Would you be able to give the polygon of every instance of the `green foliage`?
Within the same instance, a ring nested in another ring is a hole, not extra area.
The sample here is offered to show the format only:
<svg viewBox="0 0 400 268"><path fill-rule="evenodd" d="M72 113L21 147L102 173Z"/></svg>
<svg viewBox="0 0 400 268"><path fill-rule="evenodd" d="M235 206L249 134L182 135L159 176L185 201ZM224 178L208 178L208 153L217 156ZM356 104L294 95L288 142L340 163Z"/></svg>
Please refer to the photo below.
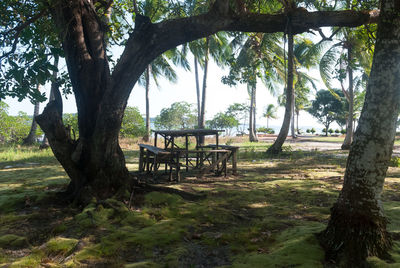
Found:
<svg viewBox="0 0 400 268"><path fill-rule="evenodd" d="M275 134L275 133L274 129L265 127L261 127L257 129L257 132L271 134Z"/></svg>
<svg viewBox="0 0 400 268"><path fill-rule="evenodd" d="M324 131L327 136L329 127L332 122L340 120L344 118L346 113L345 106L345 101L344 96L341 90L334 90L335 96L328 90L319 90L316 95L316 99L312 101L312 105L307 111L313 116L321 123L325 126Z"/></svg>
<svg viewBox="0 0 400 268"><path fill-rule="evenodd" d="M124 116L120 132L121 137L130 137L132 138L144 136L146 133L145 124L144 120L137 107L127 107L125 110Z"/></svg>
<svg viewBox="0 0 400 268"><path fill-rule="evenodd" d="M197 121L196 113L192 107L192 105L185 102L175 102L168 108L163 108L160 113L155 119L155 127L158 129L165 129L169 130L174 129L181 129L192 128L196 125Z"/></svg>
<svg viewBox="0 0 400 268"><path fill-rule="evenodd" d="M229 106L226 111L226 115L233 116L239 123L237 127L237 131L240 132L244 133L246 128L246 122L248 118L249 114L249 112L248 112L250 108L248 104L242 103L234 103Z"/></svg>
<svg viewBox="0 0 400 268"><path fill-rule="evenodd" d="M29 133L32 121L32 118L25 113L19 112L18 116L14 116L8 115L8 105L5 103L0 101L0 143L17 143L22 141ZM38 137L41 133L41 131L39 128L36 133Z"/></svg>
<svg viewBox="0 0 400 268"><path fill-rule="evenodd" d="M76 114L66 113L64 114L63 115L63 121L64 125L70 128L73 134L71 135L75 136L76 140L79 136L78 118L78 115Z"/></svg>
<svg viewBox="0 0 400 268"><path fill-rule="evenodd" d="M206 122L207 126L212 129L224 129L226 132L226 136L230 136L231 129L239 126L239 123L237 119L233 116L226 113L222 113L220 112L215 115L213 119Z"/></svg>
<svg viewBox="0 0 400 268"><path fill-rule="evenodd" d="M313 134L316 132L315 128L311 128L310 132Z"/></svg>

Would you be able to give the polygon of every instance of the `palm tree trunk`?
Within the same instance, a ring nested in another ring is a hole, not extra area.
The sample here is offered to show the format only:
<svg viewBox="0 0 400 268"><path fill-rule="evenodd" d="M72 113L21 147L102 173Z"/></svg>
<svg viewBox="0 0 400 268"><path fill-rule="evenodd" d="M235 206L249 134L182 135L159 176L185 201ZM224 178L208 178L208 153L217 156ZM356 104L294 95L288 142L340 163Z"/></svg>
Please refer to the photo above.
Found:
<svg viewBox="0 0 400 268"><path fill-rule="evenodd" d="M292 111L291 110L292 115L291 122L291 133L292 139L295 139L296 138L295 125L295 115L294 110L295 112L295 101L293 101L291 109Z"/></svg>
<svg viewBox="0 0 400 268"><path fill-rule="evenodd" d="M205 128L205 110L206 100L207 80L208 73L209 53L209 39L207 36L206 41L206 50L204 64L203 83L202 93L201 112L200 118L201 118L200 124L198 128L203 129ZM204 145L204 136L200 136L199 139L199 143L200 145Z"/></svg>
<svg viewBox="0 0 400 268"><path fill-rule="evenodd" d="M294 75L293 70L294 63L293 61L294 57L293 53L294 41L293 34L291 34L291 30L289 26L288 41L288 70L287 81L286 96L285 113L283 123L277 138L273 144L268 148L267 152L270 154L276 154L282 152L282 146L286 139L288 134L291 120L292 116L292 106L294 102L294 94L293 81Z"/></svg>
<svg viewBox="0 0 400 268"><path fill-rule="evenodd" d="M150 79L151 65L148 65L145 72L145 84L146 82L145 88L145 92L146 110L146 133L144 137L144 141L148 142L150 138L150 125L149 98L150 83Z"/></svg>
<svg viewBox="0 0 400 268"><path fill-rule="evenodd" d="M388 251L392 245L391 238L386 228L388 222L384 214L381 200L381 196L388 166L391 159L396 129L396 124L400 103L400 97L398 93L400 66L400 46L398 41L400 37L400 7L395 0L383 1L378 26L377 39L372 67L363 108L347 161L343 187L338 199L331 210L331 216L327 228L320 235L320 241L326 252L326 259L333 260L341 267L367 267L366 258L369 256L388 257Z"/></svg>
<svg viewBox="0 0 400 268"><path fill-rule="evenodd" d="M194 59L195 77L196 90L197 100L197 109L198 119L197 117L198 124L198 128L200 128L201 122L201 98L199 80L198 63L197 57L195 55Z"/></svg>
<svg viewBox="0 0 400 268"><path fill-rule="evenodd" d="M345 150L350 148L353 138L353 128L354 106L354 90L353 71L351 66L352 56L352 49L350 45L348 48L348 74L349 84L348 95L349 109L346 127L346 136L344 141L341 147L341 149Z"/></svg>
<svg viewBox="0 0 400 268"><path fill-rule="evenodd" d="M256 85L247 85L252 88L250 90L251 94L250 111L249 131L249 138L250 142L258 142L258 139L256 134L255 125L256 118L255 114L256 90Z"/></svg>

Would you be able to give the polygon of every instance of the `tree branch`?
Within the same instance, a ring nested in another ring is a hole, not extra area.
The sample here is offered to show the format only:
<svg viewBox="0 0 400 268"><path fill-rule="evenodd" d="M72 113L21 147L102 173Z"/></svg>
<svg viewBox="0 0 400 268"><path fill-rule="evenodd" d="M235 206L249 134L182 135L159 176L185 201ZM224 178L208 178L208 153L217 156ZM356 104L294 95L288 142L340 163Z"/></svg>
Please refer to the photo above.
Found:
<svg viewBox="0 0 400 268"><path fill-rule="evenodd" d="M209 12L201 15L185 18L169 20L154 24L148 21L136 25L135 29L128 40L126 47L112 75L113 83L113 91L109 97L115 97L116 103L124 104L129 95L132 88L142 72L149 63L162 53L181 44L214 34L219 31L261 32L265 33L284 32L287 18L287 14L283 13L279 14L261 14L251 13L239 14L230 8L229 1L217 0ZM377 21L377 12L359 11L326 11L308 12L302 9L296 9L291 12L291 28L294 34L301 33L313 28L329 26L354 27ZM133 70L129 73L125 70Z"/></svg>
<svg viewBox="0 0 400 268"><path fill-rule="evenodd" d="M10 55L16 51L17 46L19 39L19 37L22 31L31 24L33 23L43 16L47 14L48 14L46 10L41 10L41 12L40 12L24 22L13 28L4 32L0 33L0 35L3 35L5 39L7 35L13 32L15 32L15 33L12 38L13 39L13 43L10 51L3 53L0 57L0 61L4 58Z"/></svg>

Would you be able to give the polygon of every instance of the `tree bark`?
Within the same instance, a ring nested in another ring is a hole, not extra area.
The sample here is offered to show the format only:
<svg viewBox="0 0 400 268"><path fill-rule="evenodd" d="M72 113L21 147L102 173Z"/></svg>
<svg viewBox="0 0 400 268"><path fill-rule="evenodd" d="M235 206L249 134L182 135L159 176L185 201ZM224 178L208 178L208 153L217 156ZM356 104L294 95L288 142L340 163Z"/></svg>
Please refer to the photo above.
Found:
<svg viewBox="0 0 400 268"><path fill-rule="evenodd" d="M150 138L150 116L149 99L150 81L150 79L151 65L148 65L145 72L145 84L146 82L145 88L145 92L146 112L146 133L144 137L144 141L148 142Z"/></svg>
<svg viewBox="0 0 400 268"><path fill-rule="evenodd" d="M367 267L365 259L369 256L388 257L387 251L392 247L391 237L386 229L387 221L384 215L381 200L381 195L388 165L391 157L395 135L396 123L398 115L400 99L398 91L400 83L400 34L398 30L400 26L400 6L396 0L383 0L380 20L378 26L377 39L371 72L363 108L348 158L343 187L338 199L331 210L331 216L327 228L319 235L320 241L326 252L326 258L346 267Z"/></svg>
<svg viewBox="0 0 400 268"><path fill-rule="evenodd" d="M348 98L349 108L347 121L346 126L346 134L345 139L341 147L342 150L349 150L353 139L353 129L354 107L354 87L353 72L351 64L352 60L352 49L351 45L349 45L348 50L347 57L348 55L348 77L349 81Z"/></svg>
<svg viewBox="0 0 400 268"><path fill-rule="evenodd" d="M289 26L288 41L288 66L287 68L288 72L287 77L286 98L284 120L277 138L273 144L268 148L267 153L272 154L277 154L281 152L283 144L286 139L288 134L292 116L293 107L294 99L294 90L293 85L294 75L293 70L294 72L294 50L293 52L294 44L294 37L290 30Z"/></svg>

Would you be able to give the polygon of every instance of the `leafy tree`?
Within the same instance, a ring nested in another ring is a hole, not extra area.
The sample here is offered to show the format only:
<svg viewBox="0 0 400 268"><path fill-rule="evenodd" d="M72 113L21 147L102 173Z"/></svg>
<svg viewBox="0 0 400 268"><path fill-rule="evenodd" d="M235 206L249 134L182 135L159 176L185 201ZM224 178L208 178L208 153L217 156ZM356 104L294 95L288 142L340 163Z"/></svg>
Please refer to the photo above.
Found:
<svg viewBox="0 0 400 268"><path fill-rule="evenodd" d="M123 137L128 137L132 138L144 136L147 134L146 125L145 127L145 122L137 107L126 107L125 112L123 120L121 127L120 135Z"/></svg>
<svg viewBox="0 0 400 268"><path fill-rule="evenodd" d="M267 117L267 128L269 128L269 120L272 119L276 119L277 117L276 112L277 114L277 106L276 108L273 104L269 104L265 109L265 111L263 115L266 119Z"/></svg>
<svg viewBox="0 0 400 268"><path fill-rule="evenodd" d="M212 129L224 129L226 134L226 136L231 136L231 129L238 126L239 125L239 121L233 116L226 113L217 113L213 118L212 120L207 121L207 125Z"/></svg>
<svg viewBox="0 0 400 268"><path fill-rule="evenodd" d="M191 105L186 102L175 102L168 108L163 108L160 113L155 119L155 127L158 129L165 129L169 130L174 129L182 129L193 128L196 124L196 117L195 112Z"/></svg>
<svg viewBox="0 0 400 268"><path fill-rule="evenodd" d="M227 109L226 114L230 116L233 116L239 123L237 127L237 132L243 133L245 132L245 128L248 117L249 105L248 105L244 103L233 103L235 104L231 104Z"/></svg>
<svg viewBox="0 0 400 268"><path fill-rule="evenodd" d="M342 115L344 114L344 106L343 93L339 90L335 90L336 96L332 95L329 90L319 90L316 95L316 99L312 101L312 105L307 111L313 116L322 124L325 126L324 131L326 136L328 136L328 132L330 124L338 119Z"/></svg>

